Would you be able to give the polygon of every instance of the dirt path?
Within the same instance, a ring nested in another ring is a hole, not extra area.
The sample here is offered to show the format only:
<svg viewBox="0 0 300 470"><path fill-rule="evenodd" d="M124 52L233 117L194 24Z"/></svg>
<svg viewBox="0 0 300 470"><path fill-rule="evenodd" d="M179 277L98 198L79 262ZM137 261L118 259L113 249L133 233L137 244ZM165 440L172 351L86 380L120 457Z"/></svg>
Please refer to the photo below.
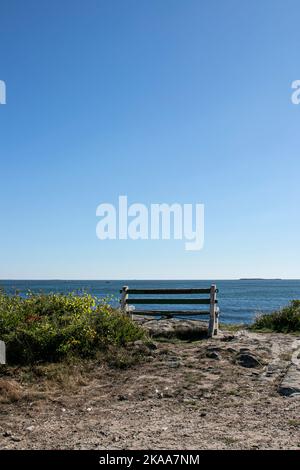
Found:
<svg viewBox="0 0 300 470"><path fill-rule="evenodd" d="M280 395L278 390L291 365L298 361L299 341L292 336L277 334L253 334L245 331L233 334L228 332L218 339L193 342L156 342L157 349L150 350L146 362L122 371L98 365L75 388L62 392L61 388L46 389L44 383L22 386L22 395L17 402L0 404L0 449L145 449L149 448L160 449L270 449L300 449L300 396L295 394L288 397Z"/></svg>

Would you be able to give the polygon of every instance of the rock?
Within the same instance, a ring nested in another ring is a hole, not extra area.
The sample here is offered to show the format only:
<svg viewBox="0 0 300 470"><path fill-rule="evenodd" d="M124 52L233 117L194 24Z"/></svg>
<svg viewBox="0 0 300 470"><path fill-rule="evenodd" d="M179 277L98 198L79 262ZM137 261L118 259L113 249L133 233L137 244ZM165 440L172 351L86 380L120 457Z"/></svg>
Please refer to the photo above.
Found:
<svg viewBox="0 0 300 470"><path fill-rule="evenodd" d="M171 356L166 363L167 363L168 367L173 368L179 368L182 364L181 359L176 356Z"/></svg>
<svg viewBox="0 0 300 470"><path fill-rule="evenodd" d="M261 374L260 373L259 371L253 371L251 374L252 376L257 377Z"/></svg>
<svg viewBox="0 0 300 470"><path fill-rule="evenodd" d="M34 430L34 426L33 425L26 428L26 430L30 432L32 432Z"/></svg>
<svg viewBox="0 0 300 470"><path fill-rule="evenodd" d="M155 389L155 393L157 398L163 398L164 394L163 396L163 392L161 392L157 389Z"/></svg>
<svg viewBox="0 0 300 470"><path fill-rule="evenodd" d="M211 346L207 346L206 350L209 351L214 351L218 352L222 350L221 349L219 346L213 345L209 345Z"/></svg>
<svg viewBox="0 0 300 470"><path fill-rule="evenodd" d="M133 342L133 346L138 348L143 346L146 344L141 340L137 340Z"/></svg>
<svg viewBox="0 0 300 470"><path fill-rule="evenodd" d="M176 338L188 340L199 339L207 337L208 327L208 323L204 321L198 320L188 320L180 319L180 320L172 318L168 319L150 319L145 322L142 318L136 317L136 321L140 323L143 328L154 338L157 337Z"/></svg>
<svg viewBox="0 0 300 470"><path fill-rule="evenodd" d="M239 352L236 356L236 362L243 367L251 368L260 367L262 364L260 360L254 354L249 351L250 352L247 352L243 350L243 352Z"/></svg>
<svg viewBox="0 0 300 470"><path fill-rule="evenodd" d="M219 351L221 351L221 348L217 346L208 346L206 350L206 357L209 358L217 360L220 360L221 358Z"/></svg>
<svg viewBox="0 0 300 470"><path fill-rule="evenodd" d="M231 347L230 345L229 347L225 349L225 351L235 354L237 353L237 350L236 349Z"/></svg>
<svg viewBox="0 0 300 470"><path fill-rule="evenodd" d="M146 345L149 349L153 351L157 350L157 346L154 342L150 341L149 340L146 344Z"/></svg>
<svg viewBox="0 0 300 470"><path fill-rule="evenodd" d="M291 396L300 393L300 369L295 364L291 364L287 371L287 372L280 385L278 390L281 395L287 396Z"/></svg>
<svg viewBox="0 0 300 470"><path fill-rule="evenodd" d="M239 350L240 353L249 353L252 352L248 349L250 348L243 347L242 346Z"/></svg>
<svg viewBox="0 0 300 470"><path fill-rule="evenodd" d="M229 342L235 339L235 336L233 335L224 335L221 339L221 341L225 342Z"/></svg>
<svg viewBox="0 0 300 470"><path fill-rule="evenodd" d="M209 358L217 360L220 360L221 358L219 353L215 351L211 350L213 351L207 351L206 353L206 357Z"/></svg>
<svg viewBox="0 0 300 470"><path fill-rule="evenodd" d="M117 399L119 400L117 401L124 401L128 400L128 397L125 395L118 395Z"/></svg>
<svg viewBox="0 0 300 470"><path fill-rule="evenodd" d="M135 350L140 353L148 355L158 347L153 343L154 342L148 341L146 342L142 340L138 340L134 342L133 341L132 345Z"/></svg>
<svg viewBox="0 0 300 470"><path fill-rule="evenodd" d="M11 440L15 442L20 442L21 440L21 438L16 436L11 436Z"/></svg>
<svg viewBox="0 0 300 470"><path fill-rule="evenodd" d="M173 368L179 368L181 364L178 360L178 362L173 361L168 363L168 367Z"/></svg>
<svg viewBox="0 0 300 470"><path fill-rule="evenodd" d="M12 432L10 431L4 431L3 433L3 437L8 437L12 436Z"/></svg>

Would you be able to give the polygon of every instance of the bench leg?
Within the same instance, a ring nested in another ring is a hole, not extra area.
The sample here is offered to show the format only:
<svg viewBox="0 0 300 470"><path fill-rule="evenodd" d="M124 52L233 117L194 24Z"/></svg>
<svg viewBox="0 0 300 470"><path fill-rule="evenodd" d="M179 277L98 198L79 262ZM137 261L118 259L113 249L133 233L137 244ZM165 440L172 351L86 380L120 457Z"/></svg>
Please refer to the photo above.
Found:
<svg viewBox="0 0 300 470"><path fill-rule="evenodd" d="M220 311L216 310L215 315L215 327L214 334L217 335L219 330L219 312Z"/></svg>
<svg viewBox="0 0 300 470"><path fill-rule="evenodd" d="M218 321L216 317L216 286L212 284L210 291L210 315L208 331L208 337L213 337L216 333L217 335L218 327Z"/></svg>
<svg viewBox="0 0 300 470"><path fill-rule="evenodd" d="M121 302L120 300L121 307L121 311L125 316L127 313L127 302L126 304L128 297L128 286L123 286L122 291Z"/></svg>
<svg viewBox="0 0 300 470"><path fill-rule="evenodd" d="M213 313L214 314L210 314L209 324L208 329L208 337L210 338L214 336L216 328L215 325L215 314Z"/></svg>

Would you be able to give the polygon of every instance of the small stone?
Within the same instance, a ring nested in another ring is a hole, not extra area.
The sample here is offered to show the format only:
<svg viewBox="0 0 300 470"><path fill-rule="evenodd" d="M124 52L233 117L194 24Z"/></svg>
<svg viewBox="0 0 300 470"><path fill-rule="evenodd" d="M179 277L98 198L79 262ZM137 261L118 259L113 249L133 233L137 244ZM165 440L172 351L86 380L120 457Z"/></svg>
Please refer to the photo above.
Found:
<svg viewBox="0 0 300 470"><path fill-rule="evenodd" d="M22 439L16 436L11 436L11 440L15 442L20 442L21 440Z"/></svg>
<svg viewBox="0 0 300 470"><path fill-rule="evenodd" d="M207 351L206 356L206 357L211 359L220 360L220 355L215 351Z"/></svg>
<svg viewBox="0 0 300 470"><path fill-rule="evenodd" d="M225 349L227 350L226 351L231 353L235 353L233 354L237 353L237 350L235 348L229 347Z"/></svg>
<svg viewBox="0 0 300 470"><path fill-rule="evenodd" d="M123 401L128 400L128 397L124 395L118 395L117 399L120 401Z"/></svg>
<svg viewBox="0 0 300 470"><path fill-rule="evenodd" d="M142 347L146 344L141 340L137 340L135 341L134 341L133 345L136 347Z"/></svg>
<svg viewBox="0 0 300 470"><path fill-rule="evenodd" d="M26 430L30 432L32 432L34 430L34 426L32 425L26 428Z"/></svg>
<svg viewBox="0 0 300 470"><path fill-rule="evenodd" d="M208 414L205 412L201 412L200 415L200 417L204 417Z"/></svg>
<svg viewBox="0 0 300 470"><path fill-rule="evenodd" d="M221 348L217 346L213 345L214 346L209 346L205 349L208 351L215 351L217 352L221 350Z"/></svg>
<svg viewBox="0 0 300 470"><path fill-rule="evenodd" d="M221 341L227 342L231 341L235 339L235 336L233 335L224 335L221 339Z"/></svg>
<svg viewBox="0 0 300 470"><path fill-rule="evenodd" d="M179 368L181 364L179 363L181 362L171 361L173 362L169 362L168 366L171 368Z"/></svg>
<svg viewBox="0 0 300 470"><path fill-rule="evenodd" d="M159 398L163 398L163 393L161 392L157 389L155 389L156 397Z"/></svg>
<svg viewBox="0 0 300 470"><path fill-rule="evenodd" d="M249 348L243 347L242 346L239 350L240 353L250 353L250 352Z"/></svg>
<svg viewBox="0 0 300 470"><path fill-rule="evenodd" d="M244 367L250 368L259 367L262 365L258 358L251 353L249 352L241 352L237 354L236 359L239 364L240 365Z"/></svg>
<svg viewBox="0 0 300 470"><path fill-rule="evenodd" d="M157 350L157 345L153 342L147 342L146 345L149 349L154 351Z"/></svg>
<svg viewBox="0 0 300 470"><path fill-rule="evenodd" d="M8 437L12 436L12 432L10 431L4 431L3 433L3 437Z"/></svg>

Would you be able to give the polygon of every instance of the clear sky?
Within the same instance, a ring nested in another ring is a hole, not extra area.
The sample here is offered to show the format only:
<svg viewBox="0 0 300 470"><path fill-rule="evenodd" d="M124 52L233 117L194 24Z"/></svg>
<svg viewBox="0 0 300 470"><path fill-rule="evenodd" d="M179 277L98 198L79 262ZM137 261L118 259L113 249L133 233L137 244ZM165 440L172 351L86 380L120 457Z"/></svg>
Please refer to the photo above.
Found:
<svg viewBox="0 0 300 470"><path fill-rule="evenodd" d="M300 107L291 103L291 82L300 78L300 4L297 0L28 0L0 0L0 79L7 83L7 105L0 105L0 278L54 279L182 278L193 279L260 277L300 278L299 215L300 189ZM186 252L183 241L101 241L96 238L96 207L102 202L116 203L119 195L128 195L129 203L205 203L205 243L202 252Z"/></svg>

